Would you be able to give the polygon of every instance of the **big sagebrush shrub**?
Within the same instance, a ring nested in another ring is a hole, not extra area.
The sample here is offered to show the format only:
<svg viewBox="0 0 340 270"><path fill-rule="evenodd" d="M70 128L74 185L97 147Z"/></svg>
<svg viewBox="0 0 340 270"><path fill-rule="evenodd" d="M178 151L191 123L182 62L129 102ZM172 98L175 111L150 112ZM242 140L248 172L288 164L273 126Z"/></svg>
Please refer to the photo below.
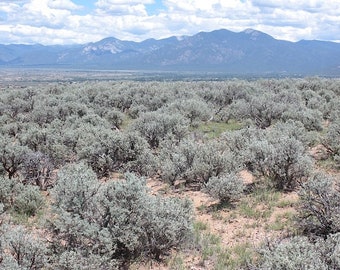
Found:
<svg viewBox="0 0 340 270"><path fill-rule="evenodd" d="M340 269L340 233L330 235L325 239L321 237L311 240L307 237L301 236L297 236L276 241L269 243L259 251L260 256L259 265L254 269L263 270L275 269L282 270L309 269L315 269L336 270Z"/></svg>
<svg viewBox="0 0 340 270"><path fill-rule="evenodd" d="M327 132L323 138L322 139L322 143L325 147L330 156L334 157L339 157L340 155L340 125L338 120L337 122L333 122L329 127Z"/></svg>
<svg viewBox="0 0 340 270"><path fill-rule="evenodd" d="M116 243L116 249L113 256L124 264L141 256L149 258L160 259L160 257L168 252L171 248L180 246L188 240L191 233L192 225L191 214L192 216L192 209L189 201L172 198L165 198L149 195L144 180L132 174L126 174L126 180L109 183L100 196L99 208L102 212L101 221L101 226L110 232L111 241Z"/></svg>
<svg viewBox="0 0 340 270"><path fill-rule="evenodd" d="M65 264L69 260L78 259L88 263L85 258L90 255L94 258L99 255L102 259L100 264L118 263L119 267L124 268L138 258L152 258L159 259L173 248L178 247L187 242L191 235L192 219L192 209L189 201L172 198L163 198L155 196L149 194L144 179L132 174L127 174L126 179L99 184L93 171L84 165L78 164L63 168L58 174L56 185L52 191L53 199L53 211L56 218L51 221L50 229L53 235L54 243L57 255L56 265ZM70 251L74 253L64 253Z"/></svg>
<svg viewBox="0 0 340 270"><path fill-rule="evenodd" d="M329 269L321 253L315 245L309 241L307 237L302 237L298 236L293 238L284 240L273 244L270 244L260 252L262 256L261 258L262 262L259 269L264 270L287 270L308 269L312 269L327 270Z"/></svg>
<svg viewBox="0 0 340 270"><path fill-rule="evenodd" d="M170 114L163 112L156 111L152 112L147 112L138 117L132 124L130 129L136 130L149 144L151 148L157 148L161 142L169 136L171 136L175 141L179 141L184 138L187 133L188 129L188 121L181 114L177 113Z"/></svg>
<svg viewBox="0 0 340 270"><path fill-rule="evenodd" d="M268 138L256 140L250 145L248 150L249 152L251 162L251 166L257 174L269 178L272 182L275 188L279 190L290 190L295 188L297 184L309 176L310 171L312 167L312 160L308 155L302 143L297 139L286 136L281 136L283 137Z"/></svg>
<svg viewBox="0 0 340 270"><path fill-rule="evenodd" d="M240 176L235 173L231 173L216 177L211 177L208 182L205 186L205 190L212 198L219 199L221 203L229 203L229 202L239 198L242 194L245 187L243 181Z"/></svg>
<svg viewBox="0 0 340 270"><path fill-rule="evenodd" d="M1 202L4 206L4 209L7 209L12 206L14 198L14 191L16 187L17 183L17 182L12 179L8 179L7 177L0 176L0 204Z"/></svg>
<svg viewBox="0 0 340 270"><path fill-rule="evenodd" d="M305 233L326 236L330 234L340 232L340 183L338 179L337 181L332 177L322 173L316 173L307 182L302 185L299 194L301 203L299 209L299 225Z"/></svg>
<svg viewBox="0 0 340 270"><path fill-rule="evenodd" d="M0 269L7 270L33 270L46 269L47 264L48 260L48 255L47 244L39 237L31 233L26 229L22 226L12 226L3 227L1 231L2 234L0 238L0 254L1 258L0 263Z"/></svg>

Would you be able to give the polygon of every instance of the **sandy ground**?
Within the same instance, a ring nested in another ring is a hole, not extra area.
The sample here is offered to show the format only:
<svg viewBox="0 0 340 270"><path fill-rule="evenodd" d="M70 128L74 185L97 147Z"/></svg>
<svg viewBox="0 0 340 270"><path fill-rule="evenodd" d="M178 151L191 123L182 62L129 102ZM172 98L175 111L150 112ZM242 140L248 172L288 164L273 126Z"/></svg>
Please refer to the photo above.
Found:
<svg viewBox="0 0 340 270"><path fill-rule="evenodd" d="M278 220L284 222L284 218L285 214L293 214L297 211L289 203L295 204L299 198L295 192L280 194L279 201L284 203L279 207L272 207L270 216L265 218L252 218L244 216L237 212L237 207L233 208L224 208L216 210L217 201L213 199L201 191L192 190L184 188L172 189L166 184L158 180L153 179L149 179L147 184L153 194L160 194L164 196L177 196L183 198L188 198L193 202L195 217L195 221L206 225L208 232L219 236L221 241L221 245L226 248L232 248L238 245L246 243L256 247L265 241L280 236L286 232L281 230L267 229ZM208 261L203 267L196 251L189 251L185 255L185 261L186 269L212 269L214 265L209 265ZM158 264L154 262L152 264L133 266L132 269L169 269L164 263ZM254 179L253 175L247 171L242 171L240 174L243 179L245 184L249 184L253 183ZM258 204L254 207L260 211L265 211L267 206ZM285 202L288 202L286 206Z"/></svg>

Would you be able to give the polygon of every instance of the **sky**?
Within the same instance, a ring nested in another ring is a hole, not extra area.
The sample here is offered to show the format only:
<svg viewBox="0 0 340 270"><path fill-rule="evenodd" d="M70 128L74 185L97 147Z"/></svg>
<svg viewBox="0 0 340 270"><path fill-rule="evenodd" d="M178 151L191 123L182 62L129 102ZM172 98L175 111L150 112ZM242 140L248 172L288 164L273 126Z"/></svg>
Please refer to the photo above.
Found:
<svg viewBox="0 0 340 270"><path fill-rule="evenodd" d="M296 41L304 39L311 40L316 39L340 42L340 0L197 0L93 0L0 0L0 44L9 44L13 43L28 44L40 43L44 45L63 44L81 44L91 42L95 42L107 37L114 37L125 40L141 41L150 38L160 39L172 36L192 35L202 31L210 31L220 29L226 29L237 32L250 28L264 32L278 39Z"/></svg>

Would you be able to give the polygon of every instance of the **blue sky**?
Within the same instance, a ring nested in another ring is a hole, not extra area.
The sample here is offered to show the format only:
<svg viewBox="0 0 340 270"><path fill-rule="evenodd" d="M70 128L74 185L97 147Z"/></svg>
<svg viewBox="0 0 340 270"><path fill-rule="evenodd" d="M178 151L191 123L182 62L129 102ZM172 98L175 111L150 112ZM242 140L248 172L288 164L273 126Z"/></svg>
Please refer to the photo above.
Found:
<svg viewBox="0 0 340 270"><path fill-rule="evenodd" d="M161 11L165 9L165 7L163 4L162 0L156 0L152 2L154 3L146 4L145 6L146 10L149 15L156 15L160 13ZM95 5L96 1L84 0L74 0L71 2L73 2L78 5L83 7L80 12L82 14L90 13L90 12L94 10L96 6ZM124 1L127 3L129 3L129 1Z"/></svg>
<svg viewBox="0 0 340 270"><path fill-rule="evenodd" d="M302 0L298 1L294 0L133 0L127 1L121 0L0 0L0 44L18 43L29 44L36 43L47 44L68 44L94 42L109 36L127 40L141 41L150 38L165 38L171 36L192 35L200 31L210 31L222 28L237 32L242 31L247 28L252 28L269 34L278 39L283 39L293 41L304 39L330 40L340 42L340 0Z"/></svg>
<svg viewBox="0 0 340 270"><path fill-rule="evenodd" d="M148 14L151 15L156 15L160 13L161 11L165 9L165 7L162 2L161 0L155 0L153 4L150 4L146 5L146 9Z"/></svg>

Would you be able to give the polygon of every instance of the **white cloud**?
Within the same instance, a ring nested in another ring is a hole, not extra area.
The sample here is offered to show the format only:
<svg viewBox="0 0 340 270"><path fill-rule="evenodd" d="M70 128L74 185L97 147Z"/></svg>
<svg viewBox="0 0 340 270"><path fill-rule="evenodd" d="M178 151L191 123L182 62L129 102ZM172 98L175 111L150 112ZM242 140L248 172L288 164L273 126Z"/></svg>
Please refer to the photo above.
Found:
<svg viewBox="0 0 340 270"><path fill-rule="evenodd" d="M98 0L94 5L98 7L97 8L96 12L100 14L109 14L117 16L120 15L130 15L143 16L147 16L146 7L145 9L145 4L151 4L155 1L151 0L143 0L139 1L135 0L126 1L122 0Z"/></svg>
<svg viewBox="0 0 340 270"><path fill-rule="evenodd" d="M49 0L47 3L47 5L51 8L55 9L59 9L74 10L81 9L82 7L73 3L72 1L68 0Z"/></svg>
<svg viewBox="0 0 340 270"><path fill-rule="evenodd" d="M15 11L19 8L21 7L17 4L13 3L0 2L0 11L8 13L16 12Z"/></svg>
<svg viewBox="0 0 340 270"><path fill-rule="evenodd" d="M323 1L319 0L303 0L299 1L287 0L188 0L163 0L163 7L158 9L160 14L148 15L148 5L155 4L155 0L99 0L94 3L95 9L86 15L80 11L82 7L69 0L20 0L16 1L2 0L0 4L0 43L42 43L46 44L63 43L82 43L99 40L109 36L114 36L121 39L140 41L149 38L163 38L173 35L190 35L198 32L224 28L234 31L241 31L247 28L254 28L267 33L279 39L287 39L295 41L301 39L313 39L340 40L340 1L336 0Z"/></svg>

